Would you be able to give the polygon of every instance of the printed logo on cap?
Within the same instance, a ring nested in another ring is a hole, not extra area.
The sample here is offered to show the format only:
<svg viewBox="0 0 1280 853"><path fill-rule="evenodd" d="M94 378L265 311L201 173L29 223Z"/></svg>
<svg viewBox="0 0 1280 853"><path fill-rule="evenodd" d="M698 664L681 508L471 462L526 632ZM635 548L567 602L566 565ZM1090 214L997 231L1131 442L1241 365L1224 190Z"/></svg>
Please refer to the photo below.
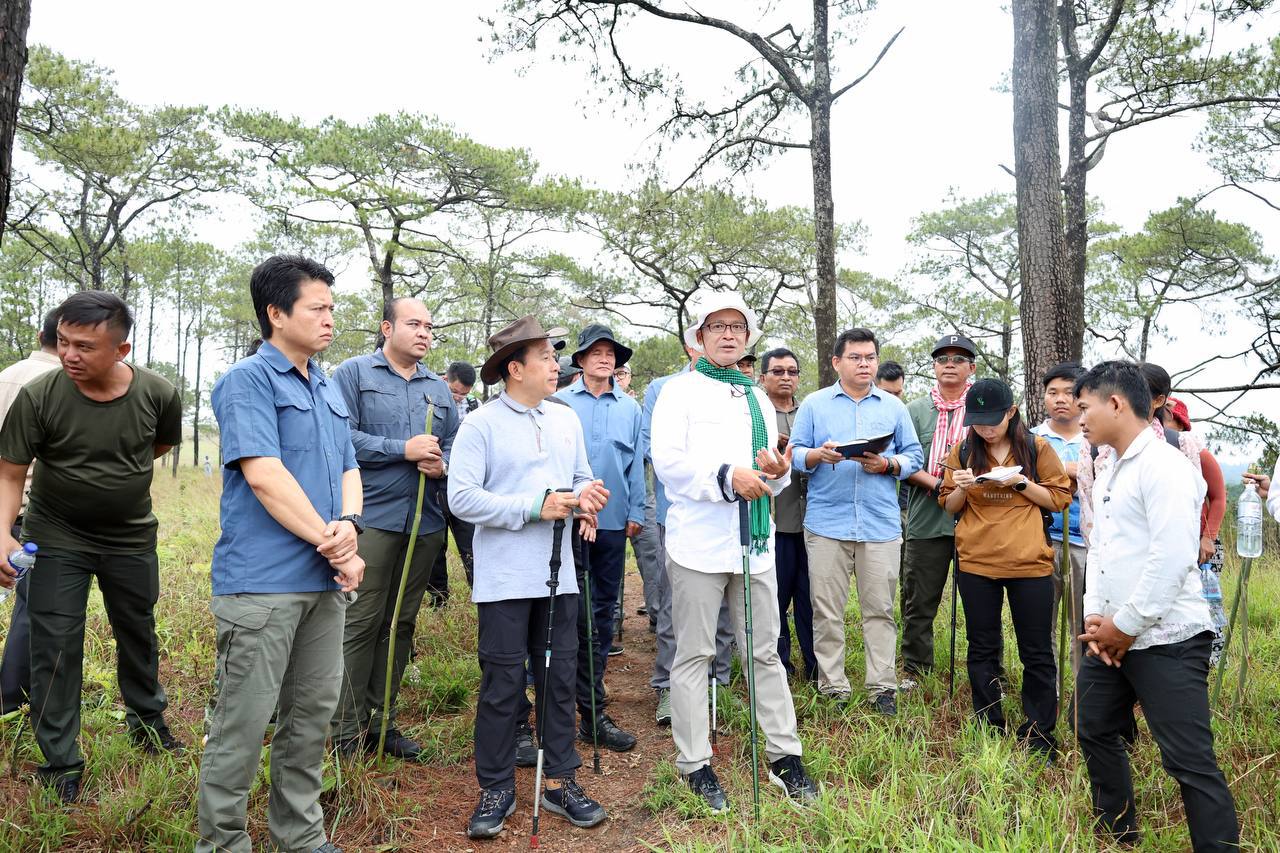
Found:
<svg viewBox="0 0 1280 853"><path fill-rule="evenodd" d="M949 339L951 343L955 344L958 340L958 336L952 335Z"/></svg>

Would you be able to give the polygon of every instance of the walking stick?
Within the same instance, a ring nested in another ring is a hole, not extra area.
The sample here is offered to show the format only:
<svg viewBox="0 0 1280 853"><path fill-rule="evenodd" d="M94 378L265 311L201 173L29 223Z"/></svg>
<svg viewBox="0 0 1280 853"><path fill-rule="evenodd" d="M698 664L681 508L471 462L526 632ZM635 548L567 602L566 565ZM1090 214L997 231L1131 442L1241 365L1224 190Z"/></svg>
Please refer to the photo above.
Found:
<svg viewBox="0 0 1280 853"><path fill-rule="evenodd" d="M389 722L397 630L420 523L426 483L426 475L419 470L418 486L414 516L391 623L379 736L375 761L381 761ZM428 400L424 430L425 435L432 435L434 403Z"/></svg>
<svg viewBox="0 0 1280 853"><path fill-rule="evenodd" d="M1241 661L1240 680L1237 689L1237 703L1242 696L1243 686L1246 672L1247 650L1247 606L1246 591L1253 558L1243 558L1239 584L1235 595L1224 641L1223 649L1217 665L1216 681L1211 704L1217 705L1223 682L1226 660L1238 614L1241 609L1242 600L1246 602L1244 620L1241 626L1243 636Z"/></svg>
<svg viewBox="0 0 1280 853"><path fill-rule="evenodd" d="M561 562L562 535L565 525L564 519L556 519L553 525L553 537L547 585L549 589L546 641L542 690L536 697L539 706L537 716L538 744L530 848L537 848L545 741L545 723L546 707L550 699L548 695L549 676L552 654L556 592L559 584L558 578ZM572 492L571 488L560 488L556 492Z"/></svg>
<svg viewBox="0 0 1280 853"><path fill-rule="evenodd" d="M754 814L756 825L760 823L760 803L757 734L756 691L754 676L754 646L752 624L751 591L749 553L751 538L749 501L739 498L740 541L742 549L745 622L744 631L747 648L746 654L748 681Z"/></svg>
<svg viewBox="0 0 1280 853"><path fill-rule="evenodd" d="M716 667L715 658L713 657L710 665L711 701L711 725L710 738L713 755L717 754L717 688L718 680L716 676Z"/></svg>
<svg viewBox="0 0 1280 853"><path fill-rule="evenodd" d="M591 592L590 545L584 535L582 539L583 569L586 604L588 644L588 660L591 698L590 703L592 719L593 770L596 775L602 774L598 738L598 713L596 704L594 662L595 655L599 644L593 625L593 601Z"/></svg>
<svg viewBox="0 0 1280 853"><path fill-rule="evenodd" d="M1065 671L1069 646L1068 636L1071 632L1069 625L1072 620L1070 613L1072 599L1070 548L1068 511L1063 511L1062 516L1063 537L1060 548L1059 568L1062 575L1062 591L1060 603L1058 673L1058 702L1055 712L1055 725L1060 715L1062 698L1065 687Z"/></svg>
<svg viewBox="0 0 1280 853"><path fill-rule="evenodd" d="M953 533L952 591L951 604L950 633L949 678L949 701L954 700L955 676L955 665L957 626L958 592L958 546L955 542Z"/></svg>

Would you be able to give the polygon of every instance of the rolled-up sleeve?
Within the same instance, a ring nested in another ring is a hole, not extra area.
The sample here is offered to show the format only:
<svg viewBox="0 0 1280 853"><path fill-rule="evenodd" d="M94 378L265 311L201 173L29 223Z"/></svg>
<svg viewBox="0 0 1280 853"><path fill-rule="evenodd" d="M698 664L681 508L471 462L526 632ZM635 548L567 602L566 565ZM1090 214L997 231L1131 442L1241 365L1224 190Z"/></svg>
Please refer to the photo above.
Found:
<svg viewBox="0 0 1280 853"><path fill-rule="evenodd" d="M229 371L214 389L211 401L220 432L223 466L238 470L241 459L263 457L281 458L281 449L274 390L269 379L259 370L251 366L242 369Z"/></svg>

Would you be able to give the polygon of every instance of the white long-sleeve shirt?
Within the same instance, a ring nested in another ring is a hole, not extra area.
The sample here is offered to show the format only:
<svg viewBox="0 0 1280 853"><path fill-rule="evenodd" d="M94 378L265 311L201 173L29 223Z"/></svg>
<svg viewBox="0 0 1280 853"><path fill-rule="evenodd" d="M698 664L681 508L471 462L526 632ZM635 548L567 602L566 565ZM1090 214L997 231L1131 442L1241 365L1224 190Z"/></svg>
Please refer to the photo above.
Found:
<svg viewBox="0 0 1280 853"><path fill-rule="evenodd" d="M660 479L671 502L666 525L666 551L680 566L707 573L742 573L738 502L729 500L720 486L719 473L723 465L750 468L753 463L750 410L744 389L692 372L675 376L666 383L654 407L651 430L651 457L655 474ZM753 386L748 392L754 394L764 416L768 448L776 448L778 433L772 405L762 389ZM773 545L763 554L750 554L751 574L774 570ZM775 497L790 483L790 470L780 479L766 481Z"/></svg>
<svg viewBox="0 0 1280 853"><path fill-rule="evenodd" d="M1280 458L1278 458L1276 465L1271 478L1271 485L1266 504L1266 508L1269 514L1278 521L1280 521Z"/></svg>
<svg viewBox="0 0 1280 853"><path fill-rule="evenodd" d="M1179 642L1213 628L1197 567L1200 509L1207 487L1184 455L1147 430L1139 434L1118 461L1100 472L1093 491L1094 525L1086 567L1085 614L1113 617L1117 629L1134 637L1133 650Z"/></svg>

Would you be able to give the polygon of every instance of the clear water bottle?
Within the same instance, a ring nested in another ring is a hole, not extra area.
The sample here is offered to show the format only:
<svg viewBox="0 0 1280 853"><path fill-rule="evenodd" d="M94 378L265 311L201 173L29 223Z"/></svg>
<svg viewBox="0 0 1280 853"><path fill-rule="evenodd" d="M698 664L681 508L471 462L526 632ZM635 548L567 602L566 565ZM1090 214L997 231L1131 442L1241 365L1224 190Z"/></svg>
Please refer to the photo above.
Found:
<svg viewBox="0 0 1280 853"><path fill-rule="evenodd" d="M1250 482L1245 485L1237 505L1237 551L1239 556L1247 558L1256 558L1261 556L1263 550L1262 527L1262 504L1254 483Z"/></svg>
<svg viewBox="0 0 1280 853"><path fill-rule="evenodd" d="M38 546L33 542L28 542L18 549L9 554L8 559L9 566L15 570L17 574L15 581L20 580L35 563ZM0 587L0 602L5 601L12 592L12 588Z"/></svg>
<svg viewBox="0 0 1280 853"><path fill-rule="evenodd" d="M1222 601L1222 593L1218 576L1207 563L1200 568L1203 588L1203 596L1209 605L1214 626L1218 628L1225 626L1227 621Z"/></svg>

